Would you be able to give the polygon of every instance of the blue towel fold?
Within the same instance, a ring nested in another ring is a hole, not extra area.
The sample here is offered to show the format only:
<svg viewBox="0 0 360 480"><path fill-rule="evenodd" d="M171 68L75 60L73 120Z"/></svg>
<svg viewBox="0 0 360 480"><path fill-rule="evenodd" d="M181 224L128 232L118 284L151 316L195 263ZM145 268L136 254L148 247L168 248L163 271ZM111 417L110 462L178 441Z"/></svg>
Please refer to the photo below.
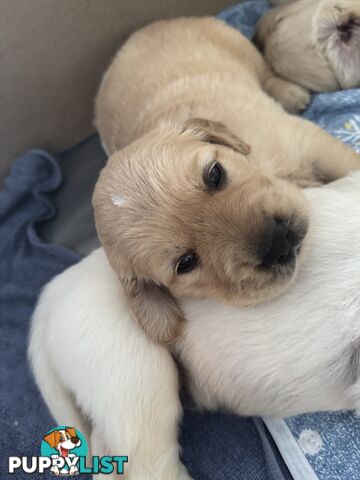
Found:
<svg viewBox="0 0 360 480"><path fill-rule="evenodd" d="M55 159L41 151L32 151L22 158L14 162L10 175L6 180L5 187L0 193L0 323L1 330L0 341L0 379L1 383L0 406L0 430L4 433L0 434L0 478L6 478L8 456L30 456L38 454L42 435L52 427L54 423L45 406L34 384L27 366L26 349L30 317L41 288L54 276L77 261L78 257L74 253L59 246L43 244L36 234L35 225L55 214L46 194L61 185L61 171Z"/></svg>

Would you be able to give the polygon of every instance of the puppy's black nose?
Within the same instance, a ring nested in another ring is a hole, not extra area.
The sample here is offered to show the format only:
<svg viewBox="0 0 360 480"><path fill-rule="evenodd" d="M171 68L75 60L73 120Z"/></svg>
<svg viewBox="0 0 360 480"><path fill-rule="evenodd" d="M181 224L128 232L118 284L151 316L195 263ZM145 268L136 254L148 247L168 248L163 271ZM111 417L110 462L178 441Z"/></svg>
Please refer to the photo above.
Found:
<svg viewBox="0 0 360 480"><path fill-rule="evenodd" d="M262 264L267 267L278 265L284 265L294 259L295 255L295 246L301 241L295 233L284 221L276 220L271 226L265 238L265 241L261 252L262 256Z"/></svg>
<svg viewBox="0 0 360 480"><path fill-rule="evenodd" d="M71 442L76 445L79 441L79 438L77 437L71 437Z"/></svg>

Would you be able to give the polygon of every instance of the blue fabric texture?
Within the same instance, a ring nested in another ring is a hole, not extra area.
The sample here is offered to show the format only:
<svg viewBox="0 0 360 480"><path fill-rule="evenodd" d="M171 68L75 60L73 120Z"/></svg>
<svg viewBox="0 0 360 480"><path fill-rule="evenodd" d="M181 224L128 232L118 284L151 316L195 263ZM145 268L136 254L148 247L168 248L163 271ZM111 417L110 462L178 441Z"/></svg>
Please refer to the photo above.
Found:
<svg viewBox="0 0 360 480"><path fill-rule="evenodd" d="M239 30L249 39L251 40L255 33L255 28L257 23L261 16L265 14L270 8L269 3L265 0L245 0L243 3L232 6L226 9L217 16L230 25Z"/></svg>
<svg viewBox="0 0 360 480"><path fill-rule="evenodd" d="M360 480L360 419L350 412L321 412L319 413L302 415L285 419L285 422L302 449L306 458L319 480Z"/></svg>
<svg viewBox="0 0 360 480"><path fill-rule="evenodd" d="M0 430L5 433L0 436L0 478L6 478L8 456L30 456L39 454L42 436L53 426L53 422L33 382L26 362L26 348L30 318L38 295L42 287L54 276L78 260L75 254L61 247L42 243L36 233L35 227L37 223L45 220L55 213L46 195L61 185L61 171L56 160L43 151L33 151L13 163L11 172L0 195L0 380L1 384L0 403ZM27 478L20 474L15 478Z"/></svg>

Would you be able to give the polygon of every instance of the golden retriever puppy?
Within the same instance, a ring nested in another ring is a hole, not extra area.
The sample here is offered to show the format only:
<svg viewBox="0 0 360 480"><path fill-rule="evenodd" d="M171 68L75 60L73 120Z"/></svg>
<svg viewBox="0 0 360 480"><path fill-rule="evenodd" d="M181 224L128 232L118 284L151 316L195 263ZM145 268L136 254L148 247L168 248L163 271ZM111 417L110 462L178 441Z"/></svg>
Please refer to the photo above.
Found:
<svg viewBox="0 0 360 480"><path fill-rule="evenodd" d="M268 12L259 22L257 26L256 41L274 72L285 79L292 81L310 90L317 92L323 92L358 87L360 86L360 0L288 0L281 2L280 6Z"/></svg>
<svg viewBox="0 0 360 480"><path fill-rule="evenodd" d="M302 90L271 75L263 59L254 46L235 30L212 18L182 19L154 23L134 34L118 53L105 76L96 101L96 124L105 146L111 157L99 178L93 197L97 230L111 265L118 275L128 297L134 316L152 339L164 343L172 342L179 333L184 319L179 300L189 297L210 298L243 306L267 300L283 292L294 281L309 221L308 207L298 186L314 185L336 179L360 166L358 155L311 123L288 114L265 92L279 93L283 102L298 101Z"/></svg>

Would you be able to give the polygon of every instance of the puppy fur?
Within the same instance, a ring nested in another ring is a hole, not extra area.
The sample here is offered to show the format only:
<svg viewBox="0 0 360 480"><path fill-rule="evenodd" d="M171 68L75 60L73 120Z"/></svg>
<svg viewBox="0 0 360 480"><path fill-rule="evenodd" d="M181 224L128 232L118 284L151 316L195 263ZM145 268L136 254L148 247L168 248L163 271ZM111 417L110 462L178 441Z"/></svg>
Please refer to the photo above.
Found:
<svg viewBox="0 0 360 480"><path fill-rule="evenodd" d="M259 251L273 222L280 219L302 238L306 232L308 223L307 205L297 186L309 186L334 180L359 167L359 156L311 123L287 114L267 93L273 95L292 111L304 106L309 99L301 88L273 76L256 48L236 30L213 18L183 18L154 23L134 34L118 53L105 76L96 101L96 125L111 158L101 174L93 198L97 230L107 255L127 294L135 317L153 340L165 343L173 342L185 321L178 300L189 297L213 298L239 305L253 304L279 295L290 285L295 277L300 256L290 266L262 269ZM220 191L208 191L203 178L215 163L221 164L226 180ZM186 274L176 275L177 260L188 252L194 252L198 259L197 268Z"/></svg>
<svg viewBox="0 0 360 480"><path fill-rule="evenodd" d="M356 0L289 0L281 2L280 6L270 11L258 23L256 35L256 42L263 52L266 59L274 72L281 77L316 92L321 92L360 87L360 2Z"/></svg>
<svg viewBox="0 0 360 480"><path fill-rule="evenodd" d="M305 194L310 204L312 220L308 243L308 251L296 283L287 293L266 304L242 309L209 300L187 299L181 304L187 318L182 338L177 341L173 349L187 370L198 406L214 409L222 407L241 415L291 415L309 411L360 408L359 352L360 284L360 174L356 173L327 187L306 190ZM144 332L132 319L127 297L109 263L103 250L99 249L52 280L44 289L32 319L29 352L29 358L38 385L57 423L76 425L90 440L93 455L113 455L121 453L129 455L126 478L137 480L184 480L189 478L179 460L177 440L177 426L181 413L178 391L177 372L172 358L167 349L148 340ZM59 344L63 353L60 364L58 356Z"/></svg>
<svg viewBox="0 0 360 480"><path fill-rule="evenodd" d="M44 289L34 313L30 337L29 356L36 381L49 408L58 425L75 425L85 436L90 443L91 455L100 456L127 455L129 459L123 478L133 480L191 480L179 459L179 448L177 442L177 428L181 415L181 406L179 398L177 370L171 355L165 347L152 343L132 318L127 299L115 274L110 267L102 249L99 249L78 264L58 276ZM120 478L115 475L103 475L104 479ZM64 353L59 360L59 350Z"/></svg>

